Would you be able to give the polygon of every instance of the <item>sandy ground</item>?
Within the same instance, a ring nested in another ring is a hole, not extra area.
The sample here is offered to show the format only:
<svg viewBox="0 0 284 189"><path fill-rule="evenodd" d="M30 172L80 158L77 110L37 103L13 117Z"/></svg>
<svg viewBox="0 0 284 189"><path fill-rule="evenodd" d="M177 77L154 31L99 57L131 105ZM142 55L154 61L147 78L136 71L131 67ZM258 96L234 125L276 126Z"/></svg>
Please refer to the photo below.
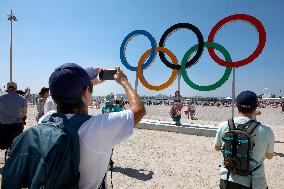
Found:
<svg viewBox="0 0 284 189"><path fill-rule="evenodd" d="M150 188L156 189L163 188L167 189L178 188L195 189L200 188L204 189L211 188L218 188L219 176L219 165L221 161L221 154L213 150L213 138L156 131L140 130L135 130L133 136L115 148L113 159L115 163L115 167L113 177L114 188L122 189L127 188L131 189ZM275 156L271 161L265 160L265 167L267 179L270 188L275 189L284 189L284 114L280 113L280 108L277 109L271 108L261 109L262 114L257 119L263 123L271 126L275 134ZM183 114L183 122L193 122L216 124L221 121L228 119L231 115L230 108L204 107L197 107L196 114L197 120L187 120ZM169 120L168 115L169 106L147 106L147 117L163 120ZM36 109L30 106L28 113L27 128L35 124L35 115ZM0 172L2 171L4 159L4 151L0 151ZM99 114L101 110L90 109L89 113L95 115Z"/></svg>

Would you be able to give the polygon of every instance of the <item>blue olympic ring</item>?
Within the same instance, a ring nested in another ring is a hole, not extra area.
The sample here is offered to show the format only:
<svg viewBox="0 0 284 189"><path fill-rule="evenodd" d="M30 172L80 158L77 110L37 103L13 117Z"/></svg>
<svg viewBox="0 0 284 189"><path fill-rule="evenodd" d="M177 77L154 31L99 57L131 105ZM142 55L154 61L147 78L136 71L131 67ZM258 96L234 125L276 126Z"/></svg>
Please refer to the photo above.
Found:
<svg viewBox="0 0 284 189"><path fill-rule="evenodd" d="M134 67L129 64L126 58L125 54L125 50L127 46L127 45L135 36L142 35L146 36L150 41L151 43L152 48L151 49L151 53L149 57L146 62L142 65L142 68L143 70L147 68L153 61L155 59L156 53L155 48L156 50L156 41L154 37L148 32L144 30L134 30L125 37L121 45L120 50L120 58L123 65L128 69L132 71L136 71L138 67Z"/></svg>

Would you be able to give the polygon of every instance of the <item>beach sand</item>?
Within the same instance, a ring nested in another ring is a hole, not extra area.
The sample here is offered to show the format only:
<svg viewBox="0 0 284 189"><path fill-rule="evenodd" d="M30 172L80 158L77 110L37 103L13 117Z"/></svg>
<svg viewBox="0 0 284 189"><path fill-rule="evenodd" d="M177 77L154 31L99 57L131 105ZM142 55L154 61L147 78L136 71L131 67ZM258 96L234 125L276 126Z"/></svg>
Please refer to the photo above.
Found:
<svg viewBox="0 0 284 189"><path fill-rule="evenodd" d="M219 176L219 167L221 160L221 153L215 151L213 142L214 138L173 133L157 131L141 130L135 130L131 137L115 148L113 158L115 165L113 176L113 180L114 188L124 189L125 188L132 189L149 188L158 189L162 188L167 189L178 188L195 189L200 188L204 189L211 188L218 188ZM284 114L280 113L280 108L277 109L271 108L261 109L262 114L258 118L262 123L271 126L275 135L275 156L271 161L265 160L265 167L267 180L270 188L275 189L284 189ZM212 124L218 125L219 122L230 118L231 114L231 108L227 107L217 108L219 107L202 107L198 106L196 110L196 118L199 120L189 120L183 115L182 122ZM165 120L169 120L168 113L170 106L165 106L146 106L147 112L146 118ZM36 107L29 107L27 123L26 128L35 125ZM0 171L2 171L4 159L4 151L0 151ZM95 115L100 114L100 110L90 108L89 113ZM107 177L110 178L110 173Z"/></svg>

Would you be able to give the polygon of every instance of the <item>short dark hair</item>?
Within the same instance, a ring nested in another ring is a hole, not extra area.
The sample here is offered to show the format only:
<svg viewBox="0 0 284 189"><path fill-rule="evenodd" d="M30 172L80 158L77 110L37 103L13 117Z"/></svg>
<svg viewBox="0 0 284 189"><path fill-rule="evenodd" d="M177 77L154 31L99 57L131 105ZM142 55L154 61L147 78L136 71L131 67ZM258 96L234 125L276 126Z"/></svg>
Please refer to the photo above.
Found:
<svg viewBox="0 0 284 189"><path fill-rule="evenodd" d="M68 113L73 114L77 113L83 110L85 105L81 97L74 98L74 100L70 102L66 102L63 97L57 96L52 96L53 100L56 102L57 106L57 111L61 113L68 114Z"/></svg>
<svg viewBox="0 0 284 189"><path fill-rule="evenodd" d="M239 112L244 113L252 113L256 110L257 106L248 107L241 105L237 104L237 108Z"/></svg>
<svg viewBox="0 0 284 189"><path fill-rule="evenodd" d="M57 105L57 111L61 113L68 114L68 113L73 114L81 112L85 109L84 108L85 105L82 99L82 96L75 97L72 101L66 101L64 97L60 96L52 95L53 100L54 100ZM87 87L90 92L92 93L93 91L93 85L90 81L90 83Z"/></svg>
<svg viewBox="0 0 284 189"><path fill-rule="evenodd" d="M41 97L44 93L49 92L49 88L43 87L39 93L39 94Z"/></svg>

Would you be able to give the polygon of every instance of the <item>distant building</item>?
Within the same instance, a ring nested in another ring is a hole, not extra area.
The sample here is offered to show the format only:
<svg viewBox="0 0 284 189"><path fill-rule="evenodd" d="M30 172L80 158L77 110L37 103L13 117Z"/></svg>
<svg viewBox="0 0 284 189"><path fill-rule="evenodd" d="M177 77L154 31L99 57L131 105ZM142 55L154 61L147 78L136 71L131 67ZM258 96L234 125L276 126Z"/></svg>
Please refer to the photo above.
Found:
<svg viewBox="0 0 284 189"><path fill-rule="evenodd" d="M273 94L262 94L260 95L262 99L265 98L275 98L277 96Z"/></svg>

